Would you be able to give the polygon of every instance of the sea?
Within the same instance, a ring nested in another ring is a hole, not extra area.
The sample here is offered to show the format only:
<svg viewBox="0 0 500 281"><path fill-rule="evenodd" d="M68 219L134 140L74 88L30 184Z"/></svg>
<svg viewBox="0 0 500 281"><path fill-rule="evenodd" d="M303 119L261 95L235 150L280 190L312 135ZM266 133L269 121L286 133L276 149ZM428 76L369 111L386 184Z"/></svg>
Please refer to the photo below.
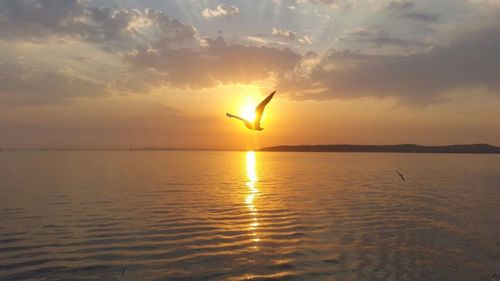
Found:
<svg viewBox="0 0 500 281"><path fill-rule="evenodd" d="M0 156L0 280L349 280L465 280L500 280L500 155L461 154L327 153L225 151L1 151Z"/></svg>

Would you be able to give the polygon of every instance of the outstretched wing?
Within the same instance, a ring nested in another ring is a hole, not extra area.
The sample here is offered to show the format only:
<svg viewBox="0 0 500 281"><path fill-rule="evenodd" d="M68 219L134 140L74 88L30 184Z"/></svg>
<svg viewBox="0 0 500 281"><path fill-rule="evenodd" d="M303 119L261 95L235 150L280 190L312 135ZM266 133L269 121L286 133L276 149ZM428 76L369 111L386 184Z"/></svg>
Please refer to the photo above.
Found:
<svg viewBox="0 0 500 281"><path fill-rule="evenodd" d="M226 116L231 118L235 118L240 120L244 122L248 122L249 121L241 117L228 113L226 113Z"/></svg>
<svg viewBox="0 0 500 281"><path fill-rule="evenodd" d="M268 104L273 97L276 91L276 90L270 94L256 107L255 112L255 121L254 121L256 125L259 125L266 105Z"/></svg>
<svg viewBox="0 0 500 281"><path fill-rule="evenodd" d="M395 172L398 174L403 181L404 182L406 182L406 180L403 174L402 174L398 171L396 170Z"/></svg>

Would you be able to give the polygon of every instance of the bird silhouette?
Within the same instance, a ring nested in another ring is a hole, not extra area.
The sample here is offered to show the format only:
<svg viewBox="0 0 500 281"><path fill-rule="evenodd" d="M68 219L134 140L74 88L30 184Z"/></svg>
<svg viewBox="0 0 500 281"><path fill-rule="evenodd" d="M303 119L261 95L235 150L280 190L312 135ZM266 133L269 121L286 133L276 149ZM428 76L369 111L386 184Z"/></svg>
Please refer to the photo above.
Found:
<svg viewBox="0 0 500 281"><path fill-rule="evenodd" d="M394 171L399 175L403 182L406 182L406 180L403 174L396 170Z"/></svg>
<svg viewBox="0 0 500 281"><path fill-rule="evenodd" d="M252 121L226 112L226 116L238 119L244 122L245 126L249 129L254 130L261 131L265 128L260 127L260 123L264 110L266 106L270 101L273 97L276 92L276 90L271 93L262 101L259 104L255 109L255 119Z"/></svg>

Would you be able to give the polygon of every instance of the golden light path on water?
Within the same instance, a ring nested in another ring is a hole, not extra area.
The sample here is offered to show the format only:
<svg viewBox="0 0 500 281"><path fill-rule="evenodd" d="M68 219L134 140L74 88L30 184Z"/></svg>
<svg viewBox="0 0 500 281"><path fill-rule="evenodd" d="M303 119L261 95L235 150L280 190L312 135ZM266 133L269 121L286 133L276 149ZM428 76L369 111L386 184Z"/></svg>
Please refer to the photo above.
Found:
<svg viewBox="0 0 500 281"><path fill-rule="evenodd" d="M258 218L258 211L254 203L255 198L259 192L257 185L258 180L256 170L256 153L253 151L246 151L246 168L248 181L245 183L248 188L248 193L245 200L245 203L252 217L252 221L250 224L249 228L252 232L253 237L254 235L253 241L256 242L260 241L257 230L259 225ZM257 250L257 244L253 247Z"/></svg>

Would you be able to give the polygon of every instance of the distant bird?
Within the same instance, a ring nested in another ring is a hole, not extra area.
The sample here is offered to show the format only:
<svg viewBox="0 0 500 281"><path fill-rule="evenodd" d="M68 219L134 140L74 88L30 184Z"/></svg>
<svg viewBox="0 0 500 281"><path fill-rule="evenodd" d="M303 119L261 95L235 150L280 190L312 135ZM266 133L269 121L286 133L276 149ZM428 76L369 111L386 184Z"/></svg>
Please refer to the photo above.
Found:
<svg viewBox="0 0 500 281"><path fill-rule="evenodd" d="M406 180L403 174L396 170L394 171L399 175L403 182L406 182Z"/></svg>
<svg viewBox="0 0 500 281"><path fill-rule="evenodd" d="M244 122L245 126L249 129L254 130L261 131L265 128L260 127L260 123L265 107L270 101L273 97L276 91L274 91L266 97L255 109L255 119L252 121L226 112L226 116L238 119Z"/></svg>

